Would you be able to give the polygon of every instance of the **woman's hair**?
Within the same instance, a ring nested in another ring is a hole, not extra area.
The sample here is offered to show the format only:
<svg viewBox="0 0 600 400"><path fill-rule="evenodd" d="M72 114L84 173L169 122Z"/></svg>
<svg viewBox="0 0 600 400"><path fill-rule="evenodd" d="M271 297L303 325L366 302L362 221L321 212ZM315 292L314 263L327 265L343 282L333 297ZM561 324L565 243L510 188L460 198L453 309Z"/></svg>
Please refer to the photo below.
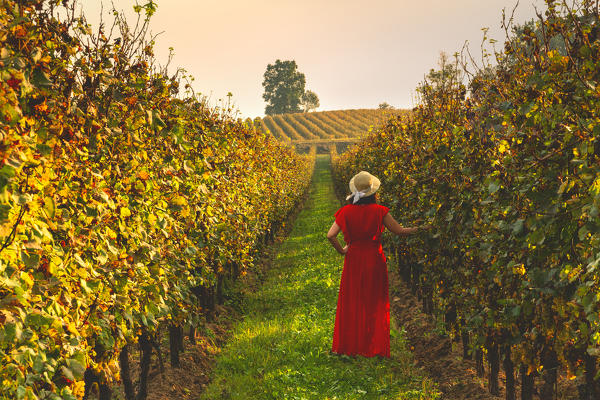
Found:
<svg viewBox="0 0 600 400"><path fill-rule="evenodd" d="M356 203L352 203L353 199L352 197L349 201L349 204L361 205L370 204L376 204L377 200L376 197L376 193L373 194L359 199Z"/></svg>

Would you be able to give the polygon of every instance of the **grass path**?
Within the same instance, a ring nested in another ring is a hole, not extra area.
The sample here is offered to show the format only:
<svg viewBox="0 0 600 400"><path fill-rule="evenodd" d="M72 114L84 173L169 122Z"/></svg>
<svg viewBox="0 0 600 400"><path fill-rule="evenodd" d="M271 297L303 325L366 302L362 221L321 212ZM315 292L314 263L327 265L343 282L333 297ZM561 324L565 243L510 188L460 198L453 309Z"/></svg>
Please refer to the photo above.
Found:
<svg viewBox="0 0 600 400"><path fill-rule="evenodd" d="M243 300L244 318L236 324L229 342L218 357L211 384L200 399L255 399L259 400L276 399L437 399L434 384L413 366L411 353L406 350L401 332L392 329L392 356L390 360L358 357L354 358L330 354L331 343L339 283L343 261L328 243L324 235L332 221L338 203L334 196L330 172L329 156L319 156L309 200L297 219L290 235L278 250L278 254L262 286Z"/></svg>

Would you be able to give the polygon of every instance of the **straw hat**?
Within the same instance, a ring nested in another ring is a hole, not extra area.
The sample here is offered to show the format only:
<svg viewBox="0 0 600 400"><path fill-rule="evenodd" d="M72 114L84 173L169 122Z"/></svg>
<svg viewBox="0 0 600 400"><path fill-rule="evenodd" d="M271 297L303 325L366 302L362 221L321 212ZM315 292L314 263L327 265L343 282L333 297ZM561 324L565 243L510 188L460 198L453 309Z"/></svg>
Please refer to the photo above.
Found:
<svg viewBox="0 0 600 400"><path fill-rule="evenodd" d="M359 201L360 198L366 197L371 195L375 193L379 188L381 183L378 178L365 171L361 171L352 178L349 183L349 188L352 193L345 199L348 200L354 196L353 203L354 204Z"/></svg>

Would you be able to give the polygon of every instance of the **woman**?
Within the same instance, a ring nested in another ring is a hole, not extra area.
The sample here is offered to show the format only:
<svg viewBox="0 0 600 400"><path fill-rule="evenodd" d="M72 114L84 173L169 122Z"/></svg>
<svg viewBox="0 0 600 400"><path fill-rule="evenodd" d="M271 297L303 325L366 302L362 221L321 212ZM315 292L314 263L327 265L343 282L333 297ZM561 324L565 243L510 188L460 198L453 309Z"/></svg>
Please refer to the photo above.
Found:
<svg viewBox="0 0 600 400"><path fill-rule="evenodd" d="M385 228L398 235L409 235L419 231L420 227L402 228L388 212L389 208L376 204L376 192L380 185L380 180L365 171L361 171L351 179L349 186L352 193L347 198L351 203L339 209L335 215L335 220L326 236L337 251L345 257L339 292L332 348L332 352L340 354L390 357L390 308L388 290L388 280L386 260L380 241L381 235ZM341 230L344 235L344 239L347 244L343 249L336 237Z"/></svg>

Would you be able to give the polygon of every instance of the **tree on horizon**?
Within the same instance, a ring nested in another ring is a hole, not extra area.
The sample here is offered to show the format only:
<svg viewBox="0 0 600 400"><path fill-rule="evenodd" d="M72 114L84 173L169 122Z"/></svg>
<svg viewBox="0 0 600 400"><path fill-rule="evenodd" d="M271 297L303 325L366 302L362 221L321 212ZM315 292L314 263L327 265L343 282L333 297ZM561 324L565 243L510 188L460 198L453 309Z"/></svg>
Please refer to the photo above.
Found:
<svg viewBox="0 0 600 400"><path fill-rule="evenodd" d="M298 67L295 60L288 60L282 61L277 59L274 64L268 64L264 77L263 85L264 89L263 99L267 102L265 109L265 114L269 115L298 112L302 111L300 107L305 90L306 79L304 74L298 71Z"/></svg>

